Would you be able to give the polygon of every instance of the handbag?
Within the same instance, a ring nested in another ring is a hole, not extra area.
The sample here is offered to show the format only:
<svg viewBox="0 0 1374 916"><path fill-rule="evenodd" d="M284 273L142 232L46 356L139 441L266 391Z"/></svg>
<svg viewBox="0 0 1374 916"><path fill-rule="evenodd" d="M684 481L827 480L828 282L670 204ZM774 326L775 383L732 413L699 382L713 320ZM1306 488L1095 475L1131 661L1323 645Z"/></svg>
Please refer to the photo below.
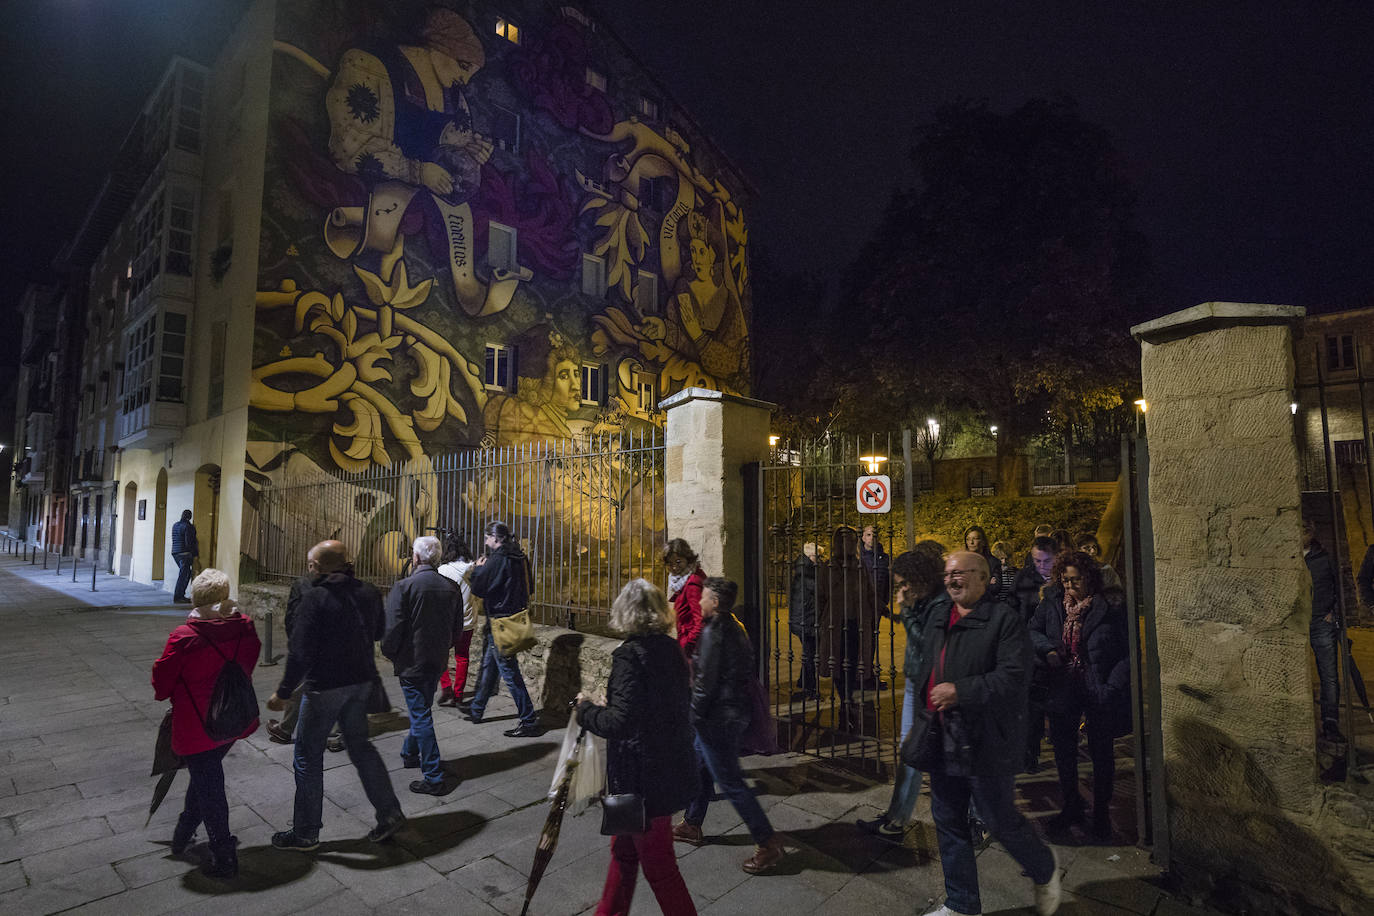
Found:
<svg viewBox="0 0 1374 916"><path fill-rule="evenodd" d="M648 823L643 796L637 793L627 793L602 797L603 816L600 834L610 836L621 836L647 833Z"/></svg>
<svg viewBox="0 0 1374 916"><path fill-rule="evenodd" d="M939 717L932 711L924 708L917 711L916 718L911 729L901 745L900 758L903 764L925 773L943 771L944 737Z"/></svg>
<svg viewBox="0 0 1374 916"><path fill-rule="evenodd" d="M490 618L491 633L498 651L503 657L510 657L533 647L537 642L533 623L528 609L506 617Z"/></svg>

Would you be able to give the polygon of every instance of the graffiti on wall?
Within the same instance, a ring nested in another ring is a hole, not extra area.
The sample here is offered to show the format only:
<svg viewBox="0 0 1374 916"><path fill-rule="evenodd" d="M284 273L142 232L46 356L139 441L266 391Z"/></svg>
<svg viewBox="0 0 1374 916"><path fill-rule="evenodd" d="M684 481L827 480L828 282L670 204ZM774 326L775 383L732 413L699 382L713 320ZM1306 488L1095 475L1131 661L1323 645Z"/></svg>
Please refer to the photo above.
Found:
<svg viewBox="0 0 1374 916"><path fill-rule="evenodd" d="M293 461L311 460L322 472L359 471L478 445L507 445L605 430L630 418L652 419L644 404L690 384L748 393L748 231L743 209L709 150L694 148L670 122L629 114L637 94L607 94L588 74L629 66L595 42L584 23L539 6L516 44L483 20L435 4L410 23L397 11L369 18L350 0L319 0L278 7L250 401L250 442L292 450ZM604 263L604 296L586 293L584 254ZM605 390L588 398L583 373L588 363L603 367Z"/></svg>

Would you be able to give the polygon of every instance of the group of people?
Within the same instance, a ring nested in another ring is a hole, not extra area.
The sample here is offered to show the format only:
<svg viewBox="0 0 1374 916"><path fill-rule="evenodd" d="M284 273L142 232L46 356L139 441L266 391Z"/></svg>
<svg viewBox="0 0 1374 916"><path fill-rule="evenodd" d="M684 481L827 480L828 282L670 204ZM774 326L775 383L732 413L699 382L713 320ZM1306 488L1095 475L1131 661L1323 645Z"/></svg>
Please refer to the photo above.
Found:
<svg viewBox="0 0 1374 916"><path fill-rule="evenodd" d="M801 642L802 672L794 699L816 697L821 677L832 676L837 697L848 701L870 667L862 636L876 633L879 616L896 617L906 634L901 739L936 728L940 738L927 774L905 762L898 770L887 810L857 826L873 835L901 843L910 825L924 777L928 775L947 893L940 915L976 914L980 911L975 854L985 832L1001 841L1034 880L1037 912L1053 913L1059 900L1059 875L1052 853L1014 806L1014 776L1037 770L1047 718L1062 799L1061 810L1044 825L1052 833L1064 833L1087 821L1088 806L1079 789L1080 732L1085 735L1093 767L1092 836L1103 843L1113 838L1110 809L1115 773L1114 740L1130 730L1128 617L1119 576L1100 560L1102 547L1092 534L1072 539L1066 532L1040 528L1019 564L1004 541L991 542L981 526L966 529L962 549L951 553L940 542L925 540L888 562L872 529L839 528L832 534L830 557L819 558L815 544L807 544L794 564L788 623ZM890 589L896 608L878 600Z"/></svg>
<svg viewBox="0 0 1374 916"><path fill-rule="evenodd" d="M302 851L317 849L322 822L324 753L326 749L346 750L377 817L367 839L383 843L406 823L381 755L369 741L367 714L390 709L376 664L377 643L398 677L409 717L409 730L400 750L403 768L420 770L421 778L409 783L411 793L444 795L451 785L435 736L432 706L442 683L441 701L457 706L472 723L481 723L486 706L503 678L516 703L520 723L504 733L515 739L542 734L516 658L499 652L490 634L490 621L522 612L529 602L529 563L506 525L493 521L484 531L487 552L476 559L462 538L419 537L412 546L412 572L393 587L384 602L379 590L354 576L345 545L330 539L313 546L307 556L307 575L292 585L286 618L288 652L282 678L266 706L284 716L267 724L271 740L294 744L293 767L296 787L291 828L272 835L273 847ZM191 581L188 620L173 630L151 674L156 699L171 699L171 751L180 756L191 780L170 847L175 855L186 854L202 824L210 841L202 872L219 879L237 875L236 839L230 834L222 761L232 744L257 730L256 718L239 734L225 738L209 723L225 667L233 663L251 678L261 647L253 624L229 597L229 580L224 572L210 567ZM472 633L478 611L484 611L488 629L483 658L472 699L463 703ZM451 675L448 656L455 649L456 665Z"/></svg>

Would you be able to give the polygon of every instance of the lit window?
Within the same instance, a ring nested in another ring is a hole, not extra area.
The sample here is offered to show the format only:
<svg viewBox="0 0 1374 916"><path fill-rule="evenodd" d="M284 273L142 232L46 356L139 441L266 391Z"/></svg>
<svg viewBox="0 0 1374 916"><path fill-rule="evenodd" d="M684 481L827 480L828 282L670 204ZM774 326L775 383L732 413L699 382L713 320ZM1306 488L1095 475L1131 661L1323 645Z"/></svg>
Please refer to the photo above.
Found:
<svg viewBox="0 0 1374 916"><path fill-rule="evenodd" d="M515 271L517 266L517 232L515 228L492 221L489 225L487 258L489 267L494 270Z"/></svg>
<svg viewBox="0 0 1374 916"><path fill-rule="evenodd" d="M603 297L607 291L606 278L606 262L604 258L596 255L584 254L582 260L582 293L587 296L598 297Z"/></svg>
<svg viewBox="0 0 1374 916"><path fill-rule="evenodd" d="M607 80L605 75L589 67L585 71L585 80L588 85L600 91L605 92L607 87Z"/></svg>
<svg viewBox="0 0 1374 916"><path fill-rule="evenodd" d="M641 96L638 102L638 110L641 116L650 120L657 120L659 110L658 103L654 100L647 97Z"/></svg>
<svg viewBox="0 0 1374 916"><path fill-rule="evenodd" d="M658 278L655 274L641 270L638 274L638 282L635 287L635 304L641 315L647 315L656 314L658 310Z"/></svg>
<svg viewBox="0 0 1374 916"><path fill-rule="evenodd" d="M496 344L487 344L485 350L484 383L488 389L506 391L510 391L511 365L511 349L507 346Z"/></svg>
<svg viewBox="0 0 1374 916"><path fill-rule="evenodd" d="M584 364L581 368L581 399L584 404L599 405L603 403L603 385L605 373L602 366L595 364Z"/></svg>
<svg viewBox="0 0 1374 916"><path fill-rule="evenodd" d="M520 44L520 30L515 24L504 18L498 18L496 21L496 33L500 36L515 44Z"/></svg>

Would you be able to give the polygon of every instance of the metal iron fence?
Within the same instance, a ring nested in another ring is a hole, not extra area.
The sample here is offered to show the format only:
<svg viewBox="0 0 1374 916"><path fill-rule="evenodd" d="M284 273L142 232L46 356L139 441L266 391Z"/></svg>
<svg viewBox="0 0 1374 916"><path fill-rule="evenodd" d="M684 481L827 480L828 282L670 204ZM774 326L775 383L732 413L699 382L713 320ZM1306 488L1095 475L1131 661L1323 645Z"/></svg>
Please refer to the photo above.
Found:
<svg viewBox="0 0 1374 916"><path fill-rule="evenodd" d="M530 557L535 583L530 607L538 622L581 629L600 628L619 589L633 577L661 578L658 560L665 538L662 433L652 428L576 439L536 442L414 459L395 465L304 480L266 481L257 495L257 552L245 566L266 581L288 581L302 574L308 549L323 539L338 539L348 546L358 576L385 588L406 573L414 537L448 530L482 552L482 529L493 520L507 523Z"/></svg>

